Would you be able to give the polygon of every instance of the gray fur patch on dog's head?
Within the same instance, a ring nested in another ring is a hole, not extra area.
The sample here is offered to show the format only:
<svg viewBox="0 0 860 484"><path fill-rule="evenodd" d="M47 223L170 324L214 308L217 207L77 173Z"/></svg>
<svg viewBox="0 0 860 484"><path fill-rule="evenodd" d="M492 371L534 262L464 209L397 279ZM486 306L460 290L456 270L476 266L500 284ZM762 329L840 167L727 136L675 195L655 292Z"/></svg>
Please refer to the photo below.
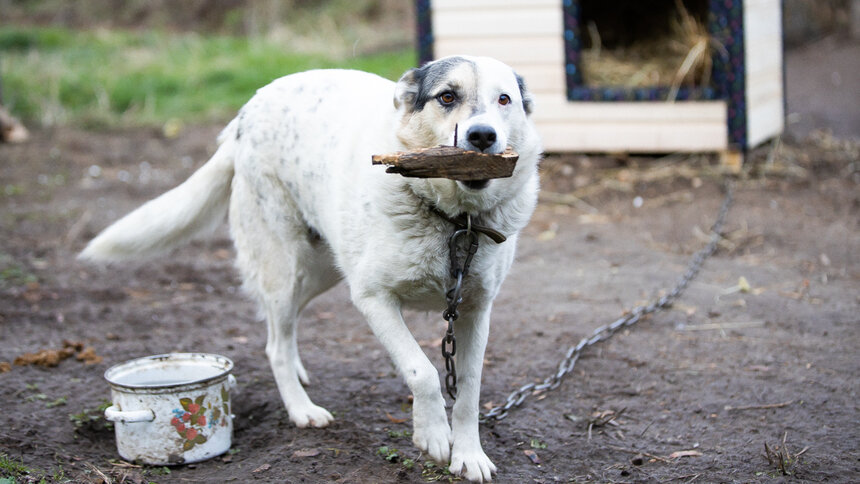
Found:
<svg viewBox="0 0 860 484"><path fill-rule="evenodd" d="M516 73L516 77L522 100L523 108L526 114L528 115L532 114L534 103L532 98L527 88L523 77Z"/></svg>
<svg viewBox="0 0 860 484"><path fill-rule="evenodd" d="M460 57L449 57L443 59L427 63L420 67L409 70L398 80L395 97L395 107L399 108L403 105L407 106L407 111L419 111L423 109L427 102L433 98L433 94L438 86L446 79L451 71L464 64L474 65L473 61Z"/></svg>

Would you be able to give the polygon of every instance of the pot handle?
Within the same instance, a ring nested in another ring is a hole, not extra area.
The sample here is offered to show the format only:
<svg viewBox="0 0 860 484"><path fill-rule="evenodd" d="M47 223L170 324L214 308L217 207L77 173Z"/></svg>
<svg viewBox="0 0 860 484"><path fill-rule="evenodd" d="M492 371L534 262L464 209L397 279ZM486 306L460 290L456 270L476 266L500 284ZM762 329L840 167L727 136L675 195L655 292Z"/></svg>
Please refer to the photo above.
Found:
<svg viewBox="0 0 860 484"><path fill-rule="evenodd" d="M155 413L150 409L124 411L120 410L116 405L111 405L110 407L106 408L104 413L106 420L114 422L122 422L126 423L137 422L149 422L155 420Z"/></svg>
<svg viewBox="0 0 860 484"><path fill-rule="evenodd" d="M230 374L229 374L227 378L227 382L228 388L229 391L235 394L239 394L238 388L237 381L234 375Z"/></svg>

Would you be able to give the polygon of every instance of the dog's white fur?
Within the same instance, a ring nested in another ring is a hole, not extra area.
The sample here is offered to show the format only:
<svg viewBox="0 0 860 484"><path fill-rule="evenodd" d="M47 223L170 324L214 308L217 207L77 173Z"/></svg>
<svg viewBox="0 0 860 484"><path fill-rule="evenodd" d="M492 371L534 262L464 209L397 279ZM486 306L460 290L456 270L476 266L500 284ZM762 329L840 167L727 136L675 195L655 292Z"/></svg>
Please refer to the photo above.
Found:
<svg viewBox="0 0 860 484"><path fill-rule="evenodd" d="M328 425L333 415L310 400L301 384L309 381L295 345L298 314L309 301L345 277L355 306L361 311L413 393L414 443L431 457L473 481L489 481L496 468L481 448L478 427L479 387L492 303L513 261L519 231L525 226L535 206L538 187L537 166L542 147L529 117L531 102L523 85L511 68L490 58L457 57L444 59L407 72L396 84L371 74L353 71L321 70L286 76L259 90L219 136L220 146L212 158L183 184L147 203L100 233L81 254L81 259L112 261L156 255L220 224L229 209L230 228L245 289L256 298L268 324L267 352L282 399L293 422L299 427ZM447 239L454 227L429 210L432 205L452 217L465 212L509 237L499 246L483 236L465 283L461 315L455 324L459 392L449 426L437 371L403 323L401 307L438 311L445 307L445 290L450 284ZM467 136L475 126L492 128L498 139L483 151L497 153L511 145L520 155L514 175L477 188L446 179L413 179L390 174L370 163L371 155L453 143L455 125L459 125L458 146L476 149ZM457 101L447 107L439 97L442 92L454 93Z"/></svg>

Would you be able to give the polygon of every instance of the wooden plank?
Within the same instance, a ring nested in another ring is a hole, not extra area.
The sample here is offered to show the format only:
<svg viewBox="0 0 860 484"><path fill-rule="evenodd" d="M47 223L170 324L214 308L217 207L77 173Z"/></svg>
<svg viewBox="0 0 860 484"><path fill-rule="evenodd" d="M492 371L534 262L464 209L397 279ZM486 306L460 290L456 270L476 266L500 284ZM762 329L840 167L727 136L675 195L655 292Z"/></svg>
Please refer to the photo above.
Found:
<svg viewBox="0 0 860 484"><path fill-rule="evenodd" d="M566 92L566 79L563 66L559 63L533 64L512 65L516 72L523 77L530 92L535 93L557 94Z"/></svg>
<svg viewBox="0 0 860 484"><path fill-rule="evenodd" d="M533 37L523 38L501 37L492 37L468 39L455 39L437 38L434 44L434 50L437 58L453 55L465 55L488 56L493 57L512 66L556 64L563 65L564 55L564 44L561 36L552 36L550 37Z"/></svg>
<svg viewBox="0 0 860 484"><path fill-rule="evenodd" d="M774 66L782 68L782 38L779 36L763 37L756 41L757 46L747 49L745 65L747 72L754 72L763 68Z"/></svg>
<svg viewBox="0 0 860 484"><path fill-rule="evenodd" d="M766 103L762 102L757 104L753 109L749 111L747 133L748 146L752 148L782 133L785 127L784 122L783 108L782 98L777 98Z"/></svg>
<svg viewBox="0 0 860 484"><path fill-rule="evenodd" d="M769 50L773 47L764 45L764 39L777 38L781 56L782 28L782 13L781 0L744 0L743 12L745 51L762 49Z"/></svg>
<svg viewBox="0 0 860 484"><path fill-rule="evenodd" d="M759 55L757 56L753 55L751 60L748 57L749 66L746 71L746 76L752 78L758 78L759 80L764 77L771 77L775 79L781 79L782 75L782 66L781 57L769 55L767 56ZM753 59L761 59L757 62Z"/></svg>
<svg viewBox="0 0 860 484"><path fill-rule="evenodd" d="M569 102L564 93L550 94L535 93L535 118L544 121L622 122L641 121L651 122L670 121L674 122L699 121L712 122L710 121L726 120L726 105L724 101L691 101L671 103L658 101L654 102Z"/></svg>
<svg viewBox="0 0 860 484"><path fill-rule="evenodd" d="M438 40L448 38L469 38L491 36L542 36L561 36L563 32L562 10L557 6L551 7L538 7L534 6L515 8L500 8L488 9L482 8L455 10L447 10L437 9L432 12L434 38Z"/></svg>
<svg viewBox="0 0 860 484"><path fill-rule="evenodd" d="M745 21L748 20L753 23L749 29L744 29L745 39L754 43L744 46L753 48L757 47L758 40L762 38L776 37L781 34L781 26L775 22L770 16L779 15L778 11L773 12L769 10L764 12L745 12Z"/></svg>
<svg viewBox="0 0 860 484"><path fill-rule="evenodd" d="M426 178L445 178L463 181L474 181L508 177L512 176L519 155L509 147L503 154L493 155L471 151L452 146L439 146L432 148L387 154L373 155L371 164L378 165L388 165L386 173L398 173L405 177Z"/></svg>
<svg viewBox="0 0 860 484"><path fill-rule="evenodd" d="M743 0L743 9L754 9L764 7L771 7L775 5L779 7L780 0ZM434 0L434 4L436 3Z"/></svg>
<svg viewBox="0 0 860 484"><path fill-rule="evenodd" d="M779 0L744 0L744 10L745 76L747 132L747 146L753 147L772 137L779 135L784 129L783 49L782 40L781 6Z"/></svg>
<svg viewBox="0 0 860 484"><path fill-rule="evenodd" d="M762 75L749 80L746 96L747 101L753 108L759 103L765 103L774 100L781 100L783 96L783 86L778 77L771 75Z"/></svg>
<svg viewBox="0 0 860 484"><path fill-rule="evenodd" d="M725 123L661 123L657 124L643 122L622 124L577 122L579 123L538 123L537 127L547 152L631 152L652 153L720 151L728 147L727 127Z"/></svg>
<svg viewBox="0 0 860 484"><path fill-rule="evenodd" d="M29 132L19 120L13 116L0 104L0 142L15 143L20 143L29 140Z"/></svg>
<svg viewBox="0 0 860 484"><path fill-rule="evenodd" d="M720 164L727 173L735 174L739 174L743 165L744 157L744 152L734 148L730 148L720 152Z"/></svg>

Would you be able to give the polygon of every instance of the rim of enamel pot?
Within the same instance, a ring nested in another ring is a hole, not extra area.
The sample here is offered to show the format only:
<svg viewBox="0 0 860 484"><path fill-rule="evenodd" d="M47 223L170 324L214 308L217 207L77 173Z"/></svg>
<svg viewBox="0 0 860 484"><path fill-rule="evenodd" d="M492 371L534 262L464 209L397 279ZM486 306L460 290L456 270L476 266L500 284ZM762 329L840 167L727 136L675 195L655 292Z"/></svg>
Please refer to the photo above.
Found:
<svg viewBox="0 0 860 484"><path fill-rule="evenodd" d="M232 370L234 365L231 359L222 355L203 353L170 353L136 358L113 366L105 371L104 377L113 388L136 390L156 389L161 390L193 385L208 384L227 377ZM188 376L182 377L182 372L189 372ZM162 381L152 381L153 377Z"/></svg>

